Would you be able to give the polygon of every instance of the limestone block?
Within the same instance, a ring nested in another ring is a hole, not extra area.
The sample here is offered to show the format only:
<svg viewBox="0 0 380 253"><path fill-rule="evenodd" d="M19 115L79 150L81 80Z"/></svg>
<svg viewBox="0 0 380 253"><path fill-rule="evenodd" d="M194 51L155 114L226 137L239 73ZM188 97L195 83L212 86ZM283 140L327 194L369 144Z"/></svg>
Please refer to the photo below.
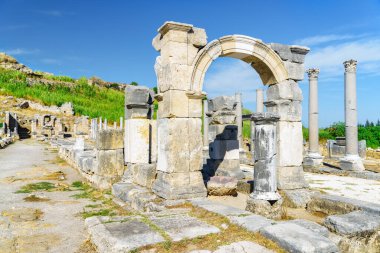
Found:
<svg viewBox="0 0 380 253"><path fill-rule="evenodd" d="M299 86L298 83L293 80L289 80L289 81L291 88L293 97L292 100L295 101L302 101L303 99L302 91Z"/></svg>
<svg viewBox="0 0 380 253"><path fill-rule="evenodd" d="M157 178L154 182L152 190L159 196L168 199L181 199L201 197L206 197L207 191L203 181L202 174L199 172L170 173L166 173L158 170L157 174Z"/></svg>
<svg viewBox="0 0 380 253"><path fill-rule="evenodd" d="M201 132L201 120L197 118L174 118L168 119L158 119L158 155L157 170L169 173L174 172L180 172L197 171L201 169L202 159L202 146L203 148Z"/></svg>
<svg viewBox="0 0 380 253"><path fill-rule="evenodd" d="M142 86L132 86L130 85L126 87L125 92L125 104L128 109L128 106L141 105L152 104L153 100L154 94L152 90L146 87Z"/></svg>
<svg viewBox="0 0 380 253"><path fill-rule="evenodd" d="M238 129L237 125L210 125L209 128L209 140L237 140Z"/></svg>
<svg viewBox="0 0 380 253"><path fill-rule="evenodd" d="M202 116L202 100L198 98L189 98L188 111L188 117L193 118L201 118Z"/></svg>
<svg viewBox="0 0 380 253"><path fill-rule="evenodd" d="M310 51L310 49L306 47L293 45L294 46L290 46L290 49L292 54L291 61L295 63L304 63L306 54Z"/></svg>
<svg viewBox="0 0 380 253"><path fill-rule="evenodd" d="M124 171L124 166L123 149L118 149L116 150L98 150L96 154L96 158L97 160L98 166L94 172L96 174L102 176L122 176Z"/></svg>
<svg viewBox="0 0 380 253"><path fill-rule="evenodd" d="M210 99L208 102L208 107L209 111L229 110L231 111L235 110L237 104L235 96L220 96L213 99Z"/></svg>
<svg viewBox="0 0 380 253"><path fill-rule="evenodd" d="M154 180L156 176L156 164L128 164L128 166L127 171L123 174L129 173L131 177L132 182L137 184L148 188L149 189L151 188Z"/></svg>
<svg viewBox="0 0 380 253"><path fill-rule="evenodd" d="M215 159L239 159L239 141L237 140L214 140L214 141L210 143L210 145L209 150L210 158Z"/></svg>
<svg viewBox="0 0 380 253"><path fill-rule="evenodd" d="M209 119L209 124L212 125L219 125L236 124L236 115L235 111L220 110L222 111L217 111L213 113Z"/></svg>
<svg viewBox="0 0 380 253"><path fill-rule="evenodd" d="M284 65L288 72L289 76L289 78L294 80L299 81L304 79L304 66L303 64L295 63L287 61L286 62L285 60Z"/></svg>
<svg viewBox="0 0 380 253"><path fill-rule="evenodd" d="M297 122L301 121L302 117L302 102L300 101L284 100L274 100L276 101L271 101L265 102L266 108L267 106L267 111L273 113L280 115L280 120L285 121L293 122Z"/></svg>
<svg viewBox="0 0 380 253"><path fill-rule="evenodd" d="M207 183L207 190L209 195L218 196L223 196L227 195L236 196L237 194L237 185L238 181L237 179L233 177L223 176L215 176L210 178L210 179Z"/></svg>
<svg viewBox="0 0 380 253"><path fill-rule="evenodd" d="M167 41L161 48L161 53L162 61L165 63L172 63L183 64L187 65L190 63L188 58L190 58L190 56L188 50L188 45L187 43L172 41Z"/></svg>
<svg viewBox="0 0 380 253"><path fill-rule="evenodd" d="M299 166L302 164L303 156L303 145L302 126L302 122L293 122L279 121L277 124L277 150L278 158L277 162L278 166L282 167L289 166Z"/></svg>
<svg viewBox="0 0 380 253"><path fill-rule="evenodd" d="M104 130L98 131L96 141L96 149L101 150L124 149L124 134L122 129L106 129L108 130Z"/></svg>
<svg viewBox="0 0 380 253"><path fill-rule="evenodd" d="M192 30L193 31L190 31L188 35L189 41L191 44L198 48L201 47L205 46L207 43L207 37L205 29L193 27Z"/></svg>
<svg viewBox="0 0 380 253"><path fill-rule="evenodd" d="M281 59L285 61L293 59L292 58L292 53L290 49L290 46L282 44L276 43L270 43L269 46L279 55Z"/></svg>
<svg viewBox="0 0 380 253"><path fill-rule="evenodd" d="M289 100L293 99L293 91L291 83L293 82L287 80L280 83L272 85L269 86L267 90L267 101L278 100Z"/></svg>
<svg viewBox="0 0 380 253"><path fill-rule="evenodd" d="M146 105L142 106L134 106L134 108L129 108L131 109L125 108L125 119L151 119L153 115L152 107L149 105Z"/></svg>
<svg viewBox="0 0 380 253"><path fill-rule="evenodd" d="M304 177L304 174L302 166L296 166L292 167L278 167L277 170L277 183L278 189L288 190L293 189L298 189L302 188L307 187L307 184Z"/></svg>
<svg viewBox="0 0 380 253"><path fill-rule="evenodd" d="M207 162L207 166L213 169L214 173L217 169L226 169L235 168L239 169L240 167L240 160L236 159L208 159Z"/></svg>
<svg viewBox="0 0 380 253"><path fill-rule="evenodd" d="M170 89L181 90L190 90L191 67L186 64L169 63L163 64L159 58L158 58L154 67L157 77L158 88L161 93L166 91Z"/></svg>
<svg viewBox="0 0 380 253"><path fill-rule="evenodd" d="M265 200L255 199L249 197L247 201L247 203L246 210L256 214L261 215L269 219L280 219L282 215L282 207L281 209L282 203L282 199L278 200L274 203L272 205L269 201Z"/></svg>
<svg viewBox="0 0 380 253"><path fill-rule="evenodd" d="M207 159L207 166L204 166L202 172L207 179L207 177L218 176L224 176L233 177L239 179L243 179L245 176L241 169L240 168L240 160L236 159L225 159L223 160Z"/></svg>
<svg viewBox="0 0 380 253"><path fill-rule="evenodd" d="M144 119L130 119L125 121L125 134L124 138L125 156L125 162L132 163L148 163L156 161L157 148L156 139L156 121L152 120Z"/></svg>
<svg viewBox="0 0 380 253"><path fill-rule="evenodd" d="M162 46L161 38L161 34L157 34L153 39L152 41L152 45L155 49L156 51L160 51L160 50Z"/></svg>
<svg viewBox="0 0 380 253"><path fill-rule="evenodd" d="M180 118L186 118L190 117L199 118L202 116L202 100L198 98L193 98L185 92L181 90L168 90L162 94L163 98L162 102L159 103L159 118L171 118L175 117Z"/></svg>
<svg viewBox="0 0 380 253"><path fill-rule="evenodd" d="M76 137L75 143L73 147L73 150L77 150L82 151L84 150L85 142L84 144L84 139L81 137L77 138Z"/></svg>

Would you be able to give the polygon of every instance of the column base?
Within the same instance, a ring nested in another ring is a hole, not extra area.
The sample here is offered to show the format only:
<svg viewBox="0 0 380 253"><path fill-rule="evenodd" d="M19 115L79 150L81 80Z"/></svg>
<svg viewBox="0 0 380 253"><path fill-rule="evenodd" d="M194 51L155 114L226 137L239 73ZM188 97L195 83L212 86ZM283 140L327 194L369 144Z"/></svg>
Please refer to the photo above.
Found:
<svg viewBox="0 0 380 253"><path fill-rule="evenodd" d="M193 172L173 173L169 173L158 171L157 174L157 178L154 182L152 187L152 191L157 195L165 199L185 199L203 197L207 197L207 191L200 171Z"/></svg>
<svg viewBox="0 0 380 253"><path fill-rule="evenodd" d="M309 153L304 157L303 162L303 167L314 167L312 168L318 167L322 164L323 158L319 153Z"/></svg>
<svg viewBox="0 0 380 253"><path fill-rule="evenodd" d="M256 214L261 215L267 218L272 219L280 219L282 215L282 206L283 200L281 199L278 200L273 203L272 201L263 200L259 199L254 199L250 197L249 197L247 201L247 203L246 210Z"/></svg>
<svg viewBox="0 0 380 253"><path fill-rule="evenodd" d="M340 159L340 166L342 170L355 171L364 171L365 169L361 158L357 155L348 155Z"/></svg>
<svg viewBox="0 0 380 253"><path fill-rule="evenodd" d="M261 192L255 191L249 195L249 198L260 200L272 201L276 201L282 198L280 194L277 192Z"/></svg>

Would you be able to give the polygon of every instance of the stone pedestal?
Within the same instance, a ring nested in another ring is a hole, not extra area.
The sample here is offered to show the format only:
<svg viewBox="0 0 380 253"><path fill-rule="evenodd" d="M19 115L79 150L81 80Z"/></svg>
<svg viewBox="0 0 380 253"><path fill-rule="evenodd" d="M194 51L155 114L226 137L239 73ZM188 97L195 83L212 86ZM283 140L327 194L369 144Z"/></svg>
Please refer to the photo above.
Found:
<svg viewBox="0 0 380 253"><path fill-rule="evenodd" d="M362 160L359 156L358 147L358 139L357 116L357 106L356 83L356 68L357 62L354 60L351 60L344 62L345 72L345 113L346 147L346 152L345 157L340 160L341 168L347 170L361 171L365 170Z"/></svg>
<svg viewBox="0 0 380 253"><path fill-rule="evenodd" d="M309 79L309 123L308 121L309 127L309 148L308 152L304 158L303 163L303 167L318 167L322 164L323 158L320 154L319 149L319 135L318 112L318 79L319 69L309 69L307 72Z"/></svg>

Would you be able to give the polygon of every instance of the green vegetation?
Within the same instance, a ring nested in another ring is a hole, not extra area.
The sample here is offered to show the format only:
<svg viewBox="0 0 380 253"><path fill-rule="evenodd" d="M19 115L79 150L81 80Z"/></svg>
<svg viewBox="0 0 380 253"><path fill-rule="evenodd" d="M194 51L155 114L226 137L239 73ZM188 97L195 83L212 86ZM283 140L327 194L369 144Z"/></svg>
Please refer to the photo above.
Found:
<svg viewBox="0 0 380 253"><path fill-rule="evenodd" d="M28 86L26 79L26 74L12 70L0 69L0 95L10 95L36 101L46 105L55 105L59 106L66 102L72 101L76 114L81 115L89 115L91 118L100 117L106 118L110 121L118 121L120 117L124 115L124 92L96 86L90 86L87 79L83 77L75 81L72 87L58 84L56 85L38 85ZM53 77L65 81L72 80L67 77L59 76Z"/></svg>
<svg viewBox="0 0 380 253"><path fill-rule="evenodd" d="M358 125L358 136L359 140L366 140L367 147L376 148L380 147L380 120L375 124L367 120L366 125ZM337 137L341 137L345 136L345 124L342 122L337 122L326 128L319 129L319 137L321 141L325 141L329 139L334 139ZM308 140L309 134L308 128L303 128L303 136L305 140Z"/></svg>
<svg viewBox="0 0 380 253"><path fill-rule="evenodd" d="M55 186L53 183L47 182L40 182L36 183L33 183L22 186L20 190L16 191L16 193L30 193L36 191L41 191L45 190L46 191L51 190L55 188Z"/></svg>

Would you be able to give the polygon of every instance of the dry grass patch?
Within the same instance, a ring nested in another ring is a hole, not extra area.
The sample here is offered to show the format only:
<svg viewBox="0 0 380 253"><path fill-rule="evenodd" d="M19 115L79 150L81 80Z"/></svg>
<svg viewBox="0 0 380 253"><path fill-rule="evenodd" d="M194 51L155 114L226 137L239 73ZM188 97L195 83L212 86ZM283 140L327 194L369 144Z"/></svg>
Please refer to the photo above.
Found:
<svg viewBox="0 0 380 253"><path fill-rule="evenodd" d="M226 245L240 241L252 241L276 252L287 252L274 243L273 241L269 240L258 233L252 233L241 227L231 223L229 221L226 217L220 215L192 205L189 203L170 207L170 209L181 208L188 208L192 211L188 214L220 229L220 233L203 236L191 239L186 239L178 242L174 242L170 240L166 240L165 242L154 245L141 248L134 252L140 252L144 250L156 249L156 252L161 252L180 253L199 249L215 250L220 246Z"/></svg>

